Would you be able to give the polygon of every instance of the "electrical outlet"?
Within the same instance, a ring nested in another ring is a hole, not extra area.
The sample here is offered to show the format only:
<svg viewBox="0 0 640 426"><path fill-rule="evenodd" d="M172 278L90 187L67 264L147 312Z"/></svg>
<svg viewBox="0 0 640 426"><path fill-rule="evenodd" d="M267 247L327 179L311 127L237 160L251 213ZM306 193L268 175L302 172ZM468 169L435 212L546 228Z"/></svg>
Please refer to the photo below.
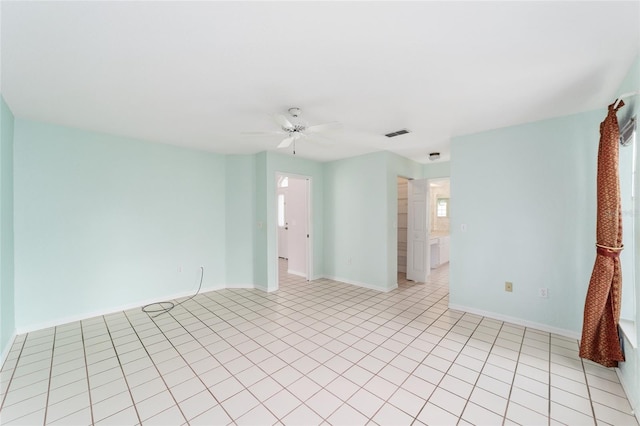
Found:
<svg viewBox="0 0 640 426"><path fill-rule="evenodd" d="M352 262L353 260L350 256L348 259L348 264L351 265L352 265Z"/></svg>
<svg viewBox="0 0 640 426"><path fill-rule="evenodd" d="M543 298L547 298L549 297L548 288L539 288L539 297Z"/></svg>
<svg viewBox="0 0 640 426"><path fill-rule="evenodd" d="M508 282L505 282L505 291L508 292L512 292L513 290L513 284L514 283L506 281Z"/></svg>
<svg viewBox="0 0 640 426"><path fill-rule="evenodd" d="M177 272L181 273L183 270L183 268L180 264L177 268Z"/></svg>

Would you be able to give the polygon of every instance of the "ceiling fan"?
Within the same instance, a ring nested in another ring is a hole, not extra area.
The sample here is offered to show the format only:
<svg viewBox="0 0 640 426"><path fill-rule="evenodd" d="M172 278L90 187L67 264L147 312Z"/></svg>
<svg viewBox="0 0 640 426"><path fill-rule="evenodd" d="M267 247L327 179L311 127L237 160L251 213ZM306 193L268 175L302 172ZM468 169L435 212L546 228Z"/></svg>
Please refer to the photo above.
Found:
<svg viewBox="0 0 640 426"><path fill-rule="evenodd" d="M331 122L312 126L308 126L306 122L300 118L301 112L301 108L293 107L288 109L289 118L283 114L277 114L272 117L282 130L269 132L245 132L242 134L263 135L285 135L284 139L278 144L277 148L286 148L300 139L309 137L310 135L323 137L317 134L340 125L336 122Z"/></svg>

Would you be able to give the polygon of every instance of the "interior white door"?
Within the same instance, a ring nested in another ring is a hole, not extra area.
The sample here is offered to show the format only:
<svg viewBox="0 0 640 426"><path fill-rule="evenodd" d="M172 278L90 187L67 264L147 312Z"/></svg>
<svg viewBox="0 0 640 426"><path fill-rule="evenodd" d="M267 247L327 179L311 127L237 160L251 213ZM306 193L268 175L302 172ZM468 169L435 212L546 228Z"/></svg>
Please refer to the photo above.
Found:
<svg viewBox="0 0 640 426"><path fill-rule="evenodd" d="M309 232L307 228L308 220L308 196L307 192L308 184L308 180L301 178L295 178L290 176L287 194L287 210L288 232L287 230L289 255L288 272L308 279L308 239Z"/></svg>
<svg viewBox="0 0 640 426"><path fill-rule="evenodd" d="M428 180L423 179L421 180L409 180L408 185L408 204L407 255L407 279L417 282L426 282L430 270L429 259L430 252L428 229Z"/></svg>
<svg viewBox="0 0 640 426"><path fill-rule="evenodd" d="M288 259L288 237L287 206L287 191L284 187L278 190L277 198L278 206L278 257Z"/></svg>

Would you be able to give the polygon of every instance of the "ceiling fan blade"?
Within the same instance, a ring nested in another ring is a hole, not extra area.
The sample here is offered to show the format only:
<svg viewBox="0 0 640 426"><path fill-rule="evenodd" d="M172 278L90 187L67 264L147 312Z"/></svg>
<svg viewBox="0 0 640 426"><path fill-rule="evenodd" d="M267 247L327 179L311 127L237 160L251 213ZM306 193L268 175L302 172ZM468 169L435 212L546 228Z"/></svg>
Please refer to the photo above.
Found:
<svg viewBox="0 0 640 426"><path fill-rule="evenodd" d="M294 142L297 138L294 136L290 136L281 141L277 148L285 148L290 146L292 142Z"/></svg>
<svg viewBox="0 0 640 426"><path fill-rule="evenodd" d="M280 135L287 134L283 131L254 131L252 132L242 132L239 134L244 135Z"/></svg>
<svg viewBox="0 0 640 426"><path fill-rule="evenodd" d="M276 122L277 123L284 129L293 129L294 125L283 115L281 114L277 114L273 116L273 117Z"/></svg>
<svg viewBox="0 0 640 426"><path fill-rule="evenodd" d="M341 127L341 123L337 122L330 122L328 123L321 124L308 127L307 127L305 131L309 133L314 133L329 130L335 128Z"/></svg>

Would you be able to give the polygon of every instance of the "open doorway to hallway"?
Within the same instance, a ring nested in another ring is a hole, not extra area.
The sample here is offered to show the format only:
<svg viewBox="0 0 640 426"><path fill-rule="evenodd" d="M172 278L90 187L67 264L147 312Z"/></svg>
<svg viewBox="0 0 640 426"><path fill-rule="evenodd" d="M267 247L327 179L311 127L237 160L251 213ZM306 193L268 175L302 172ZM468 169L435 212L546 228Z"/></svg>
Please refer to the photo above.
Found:
<svg viewBox="0 0 640 426"><path fill-rule="evenodd" d="M276 235L277 243L277 257L273 260L278 262L278 282L280 282L281 268L285 264L288 275L294 275L308 281L312 274L311 235L310 236L311 220L310 189L311 181L309 177L278 173L276 177L277 188L276 192L277 202L277 231Z"/></svg>
<svg viewBox="0 0 640 426"><path fill-rule="evenodd" d="M450 179L447 178L429 180L429 229L430 261L430 267L432 271L441 266L449 263L450 243Z"/></svg>
<svg viewBox="0 0 640 426"><path fill-rule="evenodd" d="M403 177L398 176L397 181L398 188L397 189L398 198L397 215L397 263L398 285L402 282L406 282L407 262L407 233L408 199L408 179Z"/></svg>
<svg viewBox="0 0 640 426"><path fill-rule="evenodd" d="M448 267L450 246L449 228L450 218L450 178L412 180L398 176L397 181L397 263L398 283L407 282L426 282L432 273L446 269L448 275ZM440 268L446 264L447 268Z"/></svg>

